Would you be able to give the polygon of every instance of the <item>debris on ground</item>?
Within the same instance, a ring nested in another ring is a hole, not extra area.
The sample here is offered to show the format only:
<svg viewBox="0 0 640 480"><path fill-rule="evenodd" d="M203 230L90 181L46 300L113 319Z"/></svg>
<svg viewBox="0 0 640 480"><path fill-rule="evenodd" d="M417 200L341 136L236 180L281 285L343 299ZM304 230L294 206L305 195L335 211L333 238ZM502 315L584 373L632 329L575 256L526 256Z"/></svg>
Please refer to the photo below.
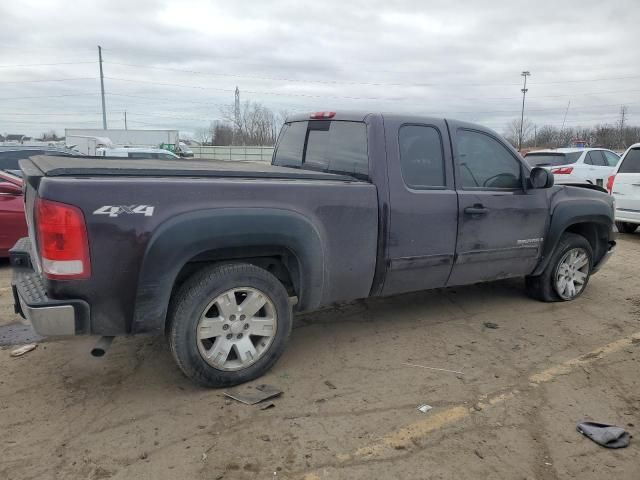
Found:
<svg viewBox="0 0 640 480"><path fill-rule="evenodd" d="M484 322L483 324L486 328L493 329L498 329L499 327L499 325L495 323L491 322Z"/></svg>
<svg viewBox="0 0 640 480"><path fill-rule="evenodd" d="M401 365L416 367L433 370L437 371L441 371L458 374L459 375L463 375L463 372L459 371L452 370L440 368L426 366L415 364L405 362Z"/></svg>
<svg viewBox="0 0 640 480"><path fill-rule="evenodd" d="M12 357L18 357L22 356L31 351L35 350L37 346L37 344L27 344L13 350L10 355Z"/></svg>
<svg viewBox="0 0 640 480"><path fill-rule="evenodd" d="M417 407L417 410L423 413L426 413L433 408L433 407L427 404L422 404Z"/></svg>
<svg viewBox="0 0 640 480"><path fill-rule="evenodd" d="M283 393L281 390L274 386L262 384L255 387L249 386L236 389L224 392L224 395L247 405L254 405L268 399L275 398Z"/></svg>
<svg viewBox="0 0 640 480"><path fill-rule="evenodd" d="M259 405L260 410L266 410L275 407L275 404L272 402L269 402Z"/></svg>
<svg viewBox="0 0 640 480"><path fill-rule="evenodd" d="M630 441L629 433L622 428L616 426L588 421L578 422L577 427L578 432L584 435L596 443L606 448L624 448L628 446Z"/></svg>
<svg viewBox="0 0 640 480"><path fill-rule="evenodd" d="M325 383L324 384L331 389L337 389L337 388L331 381L327 380L323 382Z"/></svg>

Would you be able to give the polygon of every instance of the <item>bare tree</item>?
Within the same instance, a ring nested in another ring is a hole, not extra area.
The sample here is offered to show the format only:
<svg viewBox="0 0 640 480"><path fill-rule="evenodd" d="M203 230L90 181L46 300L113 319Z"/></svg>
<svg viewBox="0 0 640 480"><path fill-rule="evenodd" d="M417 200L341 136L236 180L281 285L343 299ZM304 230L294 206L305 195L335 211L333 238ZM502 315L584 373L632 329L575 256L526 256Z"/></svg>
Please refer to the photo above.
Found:
<svg viewBox="0 0 640 480"><path fill-rule="evenodd" d="M194 136L195 140L199 142L202 145L207 145L211 143L212 138L211 131L211 127L198 127L194 132Z"/></svg>
<svg viewBox="0 0 640 480"><path fill-rule="evenodd" d="M233 106L224 107L222 110L223 117L227 124L231 125L233 129L233 138L232 143L235 145L274 145L279 126L275 115L270 109L259 103L247 101L241 105L239 119L236 120Z"/></svg>
<svg viewBox="0 0 640 480"><path fill-rule="evenodd" d="M507 125L504 132L504 136L513 146L517 148L520 131L520 119L515 119L510 122ZM522 145L525 146L532 138L534 129L534 125L528 118L524 118L522 129Z"/></svg>

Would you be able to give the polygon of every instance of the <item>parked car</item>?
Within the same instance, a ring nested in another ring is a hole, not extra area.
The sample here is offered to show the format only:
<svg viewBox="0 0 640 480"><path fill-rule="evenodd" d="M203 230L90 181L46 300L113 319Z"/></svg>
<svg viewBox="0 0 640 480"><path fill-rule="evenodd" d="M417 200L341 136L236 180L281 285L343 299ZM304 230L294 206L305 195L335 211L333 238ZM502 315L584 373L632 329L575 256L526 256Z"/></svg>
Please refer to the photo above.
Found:
<svg viewBox="0 0 640 480"><path fill-rule="evenodd" d="M626 233L634 233L640 224L640 143L636 143L626 150L612 175L608 178L607 189L615 199L615 223L619 232Z"/></svg>
<svg viewBox="0 0 640 480"><path fill-rule="evenodd" d="M96 156L113 157L125 157L135 159L149 159L172 160L180 159L180 157L167 150L155 148L137 147L116 147L112 148L96 148Z"/></svg>
<svg viewBox="0 0 640 480"><path fill-rule="evenodd" d="M22 180L17 176L5 171L0 171L0 258L5 258L9 256L9 249L21 238L27 235L27 227L24 210L22 187Z"/></svg>
<svg viewBox="0 0 640 480"><path fill-rule="evenodd" d="M20 162L26 179L27 218L32 227L30 237L20 240L12 250L13 284L18 309L42 335L102 335L94 353L103 354L112 336L130 334L165 334L176 363L189 378L202 385L220 387L246 382L266 372L282 354L292 326L292 310L308 311L337 302L514 277L525 277L528 294L543 301L568 301L577 298L613 251L613 197L592 186L555 186L549 170L529 167L511 146L490 129L459 121L403 115L321 112L289 118L281 131L271 165L187 160L176 162L41 158Z"/></svg>
<svg viewBox="0 0 640 480"><path fill-rule="evenodd" d="M180 157L190 158L195 156L193 152L185 142L180 141L179 144L178 153Z"/></svg>
<svg viewBox="0 0 640 480"><path fill-rule="evenodd" d="M606 149L594 148L561 148L533 151L526 154L525 159L528 164L533 167L542 167L551 171L555 178L555 183L562 184L587 183L604 187L607 179L619 161L619 156L614 152Z"/></svg>
<svg viewBox="0 0 640 480"><path fill-rule="evenodd" d="M72 156L77 154L63 147L24 146L14 145L8 146L0 146L0 171L4 170L17 175L22 175L19 165L19 160L28 158L32 156L41 155Z"/></svg>
<svg viewBox="0 0 640 480"><path fill-rule="evenodd" d="M72 156L75 154L64 148L59 147L8 145L10 146L0 146L0 258L8 257L8 251L18 239L26 235L27 227L24 211L22 188L21 172L18 161L38 155Z"/></svg>

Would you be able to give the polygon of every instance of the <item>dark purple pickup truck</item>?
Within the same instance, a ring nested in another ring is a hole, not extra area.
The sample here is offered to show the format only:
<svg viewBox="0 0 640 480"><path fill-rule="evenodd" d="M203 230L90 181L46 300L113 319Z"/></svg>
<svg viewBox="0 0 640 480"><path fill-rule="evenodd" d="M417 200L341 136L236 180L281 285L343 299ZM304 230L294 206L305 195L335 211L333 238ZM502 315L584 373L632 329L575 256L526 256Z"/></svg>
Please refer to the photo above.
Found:
<svg viewBox="0 0 640 480"><path fill-rule="evenodd" d="M189 378L205 386L227 386L254 379L269 369L283 352L292 325L292 310L307 311L338 302L513 277L526 277L526 291L542 301L570 301L582 293L590 277L612 253L613 200L596 187L554 186L552 174L541 168L530 168L514 150L495 133L480 126L447 119L400 115L321 112L288 119L280 135L271 165L198 161L107 160L42 157L22 161L29 237L19 241L11 252L16 309L43 335L102 335L94 353L103 354L113 336L133 334L165 334L178 365Z"/></svg>

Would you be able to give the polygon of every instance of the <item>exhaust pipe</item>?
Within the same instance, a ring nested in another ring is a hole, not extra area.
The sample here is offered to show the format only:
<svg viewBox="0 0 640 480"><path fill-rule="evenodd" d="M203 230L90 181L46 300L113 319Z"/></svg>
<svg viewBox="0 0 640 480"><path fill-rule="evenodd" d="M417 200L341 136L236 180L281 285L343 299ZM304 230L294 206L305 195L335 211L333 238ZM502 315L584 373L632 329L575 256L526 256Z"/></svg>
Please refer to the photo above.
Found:
<svg viewBox="0 0 640 480"><path fill-rule="evenodd" d="M107 351L110 347L114 339L114 336L102 336L97 342L91 351L91 355L95 357L101 357L105 355Z"/></svg>

